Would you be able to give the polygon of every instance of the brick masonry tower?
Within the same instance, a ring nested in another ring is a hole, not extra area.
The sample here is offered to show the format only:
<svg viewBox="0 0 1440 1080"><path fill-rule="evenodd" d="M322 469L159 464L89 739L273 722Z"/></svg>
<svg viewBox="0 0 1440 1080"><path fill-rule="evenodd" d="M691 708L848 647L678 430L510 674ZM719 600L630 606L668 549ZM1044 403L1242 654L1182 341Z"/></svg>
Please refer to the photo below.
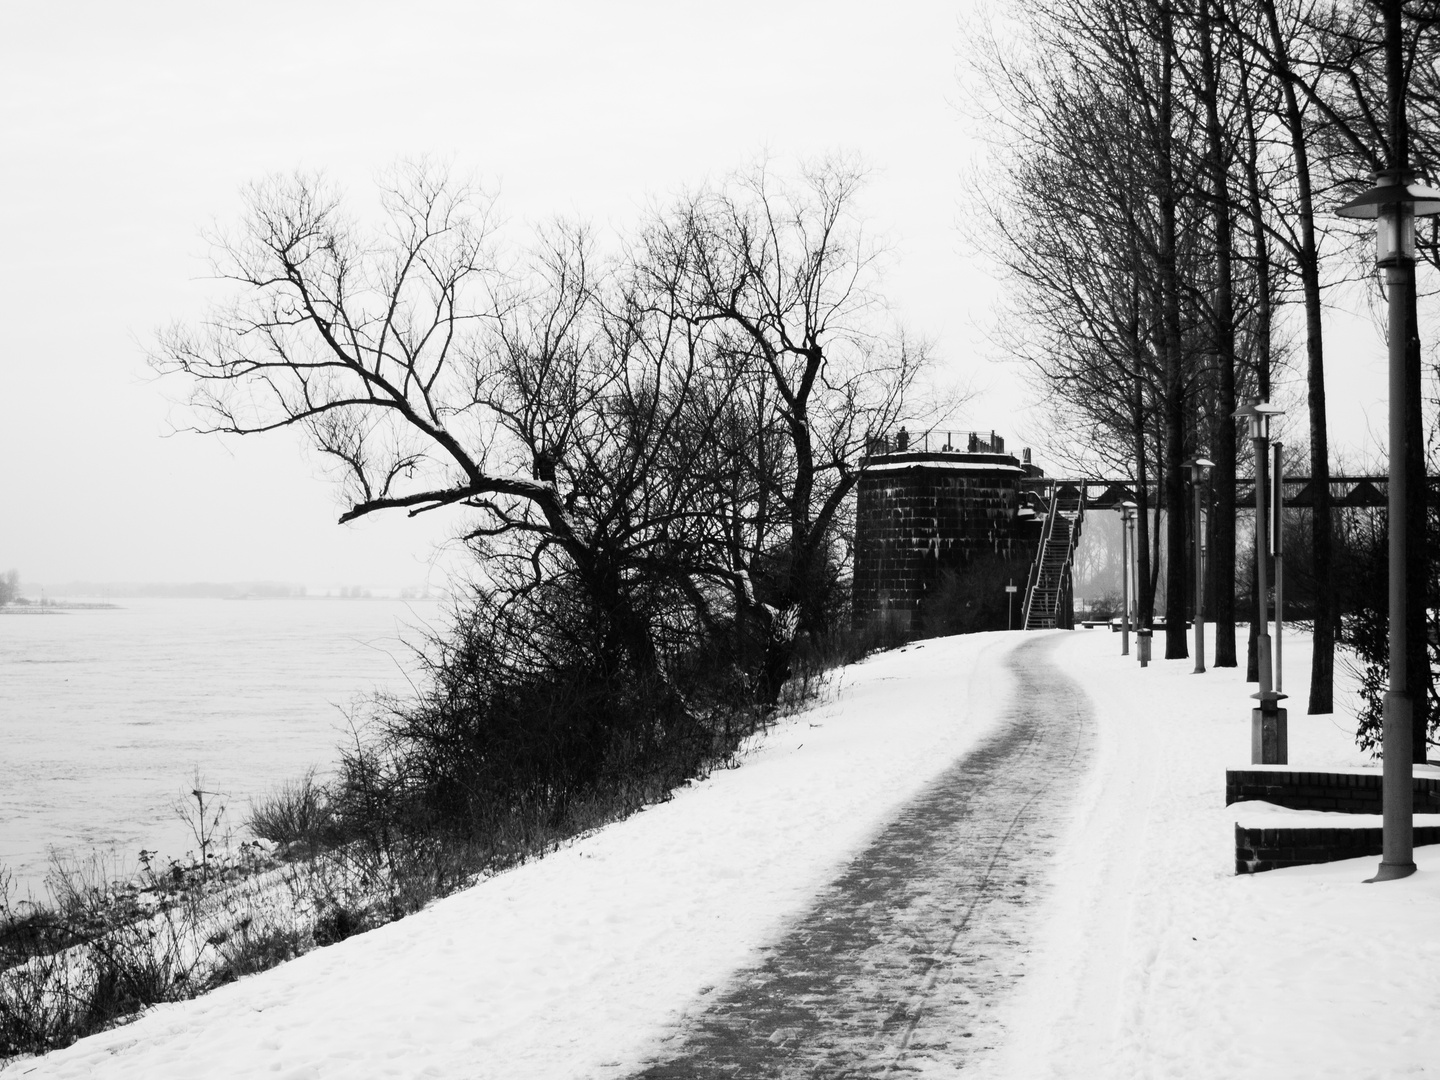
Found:
<svg viewBox="0 0 1440 1080"><path fill-rule="evenodd" d="M933 432L911 437L902 429L895 437L871 439L858 483L851 619L856 630L887 628L906 636L969 629L1006 629L1007 616L1006 578L1012 578L1022 591L1014 595L1017 621L1026 577L1040 541L1039 521L1024 499L1020 481L1043 474L1029 463L1028 449L1021 460L1005 452L1003 439L992 432Z"/></svg>

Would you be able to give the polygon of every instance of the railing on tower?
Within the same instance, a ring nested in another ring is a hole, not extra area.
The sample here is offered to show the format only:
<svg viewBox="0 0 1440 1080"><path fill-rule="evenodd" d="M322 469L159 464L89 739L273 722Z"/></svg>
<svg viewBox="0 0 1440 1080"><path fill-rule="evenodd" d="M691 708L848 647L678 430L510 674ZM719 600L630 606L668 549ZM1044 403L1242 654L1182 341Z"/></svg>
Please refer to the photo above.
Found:
<svg viewBox="0 0 1440 1080"><path fill-rule="evenodd" d="M1000 454L1005 452L1005 439L994 432L933 430L910 433L903 428L891 435L870 436L867 440L867 455L874 456L902 453L977 453Z"/></svg>

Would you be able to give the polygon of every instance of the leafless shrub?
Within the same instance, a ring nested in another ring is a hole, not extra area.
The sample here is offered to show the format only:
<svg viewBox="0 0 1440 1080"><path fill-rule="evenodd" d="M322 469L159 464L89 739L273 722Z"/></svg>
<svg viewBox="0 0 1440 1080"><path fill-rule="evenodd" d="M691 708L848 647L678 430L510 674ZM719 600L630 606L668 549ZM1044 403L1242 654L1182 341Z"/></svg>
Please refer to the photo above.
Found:
<svg viewBox="0 0 1440 1080"><path fill-rule="evenodd" d="M245 826L253 835L277 845L284 851L297 851L312 857L325 847L333 846L338 838L328 793L323 785L316 780L315 771L312 767L297 780L286 782L257 801L252 801Z"/></svg>

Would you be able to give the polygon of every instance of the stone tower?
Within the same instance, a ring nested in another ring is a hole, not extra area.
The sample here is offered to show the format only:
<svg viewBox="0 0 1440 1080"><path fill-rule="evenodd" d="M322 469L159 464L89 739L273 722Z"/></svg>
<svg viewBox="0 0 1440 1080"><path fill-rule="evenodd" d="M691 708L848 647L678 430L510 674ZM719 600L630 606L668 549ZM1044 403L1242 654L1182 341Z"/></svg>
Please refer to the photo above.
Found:
<svg viewBox="0 0 1440 1080"><path fill-rule="evenodd" d="M1004 581L989 581L1002 568L1022 587L1040 539L1038 520L1021 489L1021 480L1044 474L1029 463L1028 449L1021 460L1005 452L1003 439L992 432L930 432L911 438L903 429L894 437L872 439L858 483L851 622L856 630L888 628L905 635L923 633L928 609L933 623L942 590L948 606L969 604L967 589L984 602L986 614L977 628L1006 628Z"/></svg>

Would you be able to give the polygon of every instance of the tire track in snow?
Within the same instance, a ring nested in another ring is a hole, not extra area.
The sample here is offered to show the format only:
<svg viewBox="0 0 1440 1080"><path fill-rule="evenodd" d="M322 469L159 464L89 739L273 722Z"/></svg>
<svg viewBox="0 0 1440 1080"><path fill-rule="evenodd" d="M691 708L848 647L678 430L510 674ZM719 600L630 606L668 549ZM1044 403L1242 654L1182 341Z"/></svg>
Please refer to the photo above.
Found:
<svg viewBox="0 0 1440 1080"><path fill-rule="evenodd" d="M1022 642L1007 659L1016 677L1016 691L1001 728L944 772L873 839L821 893L784 938L764 948L764 958L695 1008L637 1075L642 1080L688 1080L715 1077L877 1077L945 1074L980 1062L1002 1037L995 1006L1025 973L1029 932L1044 875L1093 745L1094 718L1085 694L1048 659L1059 638L1051 634Z"/></svg>

